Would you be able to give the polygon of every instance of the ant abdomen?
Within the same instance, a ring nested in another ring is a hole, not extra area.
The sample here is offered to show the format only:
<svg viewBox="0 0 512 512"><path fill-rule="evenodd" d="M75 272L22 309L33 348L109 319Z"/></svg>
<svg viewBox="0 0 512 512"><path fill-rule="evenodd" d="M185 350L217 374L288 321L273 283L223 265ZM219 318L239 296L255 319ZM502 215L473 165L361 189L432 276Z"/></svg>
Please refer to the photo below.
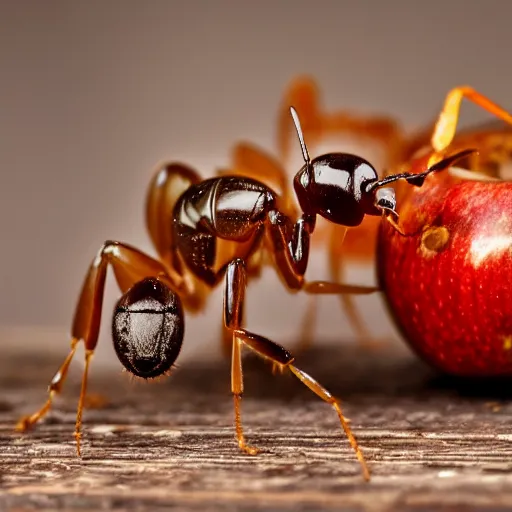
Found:
<svg viewBox="0 0 512 512"><path fill-rule="evenodd" d="M147 278L138 282L123 295L116 305L113 318L112 328L114 348L119 359L125 368L135 376L143 378L153 378L168 372L177 358L181 349L184 333L184 322L183 311L180 299L168 286L155 278Z"/></svg>

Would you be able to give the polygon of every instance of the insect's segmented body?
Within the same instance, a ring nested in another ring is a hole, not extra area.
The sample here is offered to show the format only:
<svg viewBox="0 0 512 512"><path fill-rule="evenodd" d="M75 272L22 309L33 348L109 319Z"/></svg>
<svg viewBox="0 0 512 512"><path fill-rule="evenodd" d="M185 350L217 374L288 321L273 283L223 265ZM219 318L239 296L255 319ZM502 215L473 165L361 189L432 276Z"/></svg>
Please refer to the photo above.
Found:
<svg viewBox="0 0 512 512"><path fill-rule="evenodd" d="M214 286L223 276L224 267L229 261L219 261L218 245L224 241L237 243L236 253L239 258L248 259L256 249L263 233L265 220L269 211L276 207L276 193L262 183L251 179L235 176L208 179L190 186L178 200L173 211L173 238L176 248L191 272L209 286Z"/></svg>

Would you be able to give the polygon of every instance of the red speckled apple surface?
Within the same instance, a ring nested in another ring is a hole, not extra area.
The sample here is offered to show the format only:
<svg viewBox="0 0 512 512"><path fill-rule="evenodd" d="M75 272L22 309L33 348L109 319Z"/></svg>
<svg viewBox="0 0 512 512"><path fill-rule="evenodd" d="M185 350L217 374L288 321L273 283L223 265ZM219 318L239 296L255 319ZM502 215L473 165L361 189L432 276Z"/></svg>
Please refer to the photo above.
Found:
<svg viewBox="0 0 512 512"><path fill-rule="evenodd" d="M492 181L458 181L446 175L430 176L421 189L411 189L402 203L401 219L405 232L413 236L402 237L387 223L383 222L379 231L377 273L391 313L408 342L425 360L444 372L467 376L489 376L512 375L512 182Z"/></svg>

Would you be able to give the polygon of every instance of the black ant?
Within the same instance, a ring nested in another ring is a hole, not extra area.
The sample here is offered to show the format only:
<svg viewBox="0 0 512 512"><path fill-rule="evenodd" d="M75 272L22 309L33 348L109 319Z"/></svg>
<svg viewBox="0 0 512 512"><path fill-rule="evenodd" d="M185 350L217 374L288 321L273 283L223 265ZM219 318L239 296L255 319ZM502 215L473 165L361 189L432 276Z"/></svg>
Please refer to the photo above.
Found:
<svg viewBox="0 0 512 512"><path fill-rule="evenodd" d="M245 291L248 278L262 266L261 253L269 256L288 289L310 293L363 294L375 292L378 288L351 286L323 281L307 282L304 277L307 268L311 236L317 215L342 226L358 226L366 215L382 215L398 230L394 191L383 186L400 179L420 187L428 174L447 168L464 153L447 158L419 175L407 173L388 176L381 180L370 163L355 155L340 153L327 154L310 160L296 111L291 109L305 163L294 178L294 189L302 214L295 223L279 207L280 196L262 182L243 176L224 176L201 180L196 172L180 164L167 164L156 174L150 186L146 211L147 226L160 258L155 259L124 243L107 241L92 262L81 291L72 327L71 350L50 383L48 400L36 413L19 419L17 430L28 430L50 410L53 397L60 392L79 342L84 341L85 361L74 436L80 456L81 422L90 362L97 344L107 268L110 263L122 295L115 308L112 327L114 347L120 361L129 372L144 379L160 376L170 371L180 352L184 334L184 310L197 311L203 307L208 291L224 280L224 325L232 333L232 361L231 378L234 401L236 434L240 450L255 455L259 450L246 444L242 427L240 408L243 391L242 346L248 347L283 370L288 369L306 386L335 409L343 429L361 464L365 479L369 480L369 471L362 453L336 399L310 376L294 365L294 357L286 349L266 338L248 331L242 325Z"/></svg>

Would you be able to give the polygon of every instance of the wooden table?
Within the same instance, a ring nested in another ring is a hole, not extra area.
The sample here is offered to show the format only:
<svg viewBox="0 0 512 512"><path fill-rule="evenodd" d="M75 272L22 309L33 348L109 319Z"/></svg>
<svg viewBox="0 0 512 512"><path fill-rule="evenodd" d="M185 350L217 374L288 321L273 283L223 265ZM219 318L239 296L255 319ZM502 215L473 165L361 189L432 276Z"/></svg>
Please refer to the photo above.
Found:
<svg viewBox="0 0 512 512"><path fill-rule="evenodd" d="M27 359L4 353L0 363L0 511L51 510L288 510L301 511L334 510L373 511L488 510L493 512L512 509L512 407L506 400L512 386L506 382L483 383L452 380L436 376L405 350L385 349L369 352L342 346L318 348L300 355L296 362L340 398L374 474L371 483L364 483L354 454L340 431L335 413L289 375L272 375L269 366L249 356L246 360L246 391L242 409L248 440L264 452L254 457L239 453L234 438L232 402L229 390L229 362L193 361L178 369L170 378L152 385L131 381L119 372L92 372L90 391L104 393L109 401L104 407L85 411L85 433L82 459L76 458L72 435L79 379L76 367L61 400L46 422L27 435L14 434L12 427L22 413L32 412L45 399L45 387L60 361L39 355Z"/></svg>

